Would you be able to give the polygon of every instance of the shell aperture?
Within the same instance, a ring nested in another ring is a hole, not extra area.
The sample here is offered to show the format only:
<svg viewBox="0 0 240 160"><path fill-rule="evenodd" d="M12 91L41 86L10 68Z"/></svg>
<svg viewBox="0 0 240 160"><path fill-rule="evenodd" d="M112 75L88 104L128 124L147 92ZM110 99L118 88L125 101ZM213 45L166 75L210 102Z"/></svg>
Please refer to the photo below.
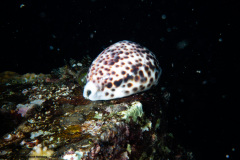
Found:
<svg viewBox="0 0 240 160"><path fill-rule="evenodd" d="M125 40L116 43L108 47L100 53L96 59L92 63L89 69L87 76L87 82L84 88L83 94L84 98L89 99L93 101L100 100L107 100L125 97L130 95L150 89L152 86L157 85L161 74L162 70L154 54L146 48L141 46L134 42Z"/></svg>

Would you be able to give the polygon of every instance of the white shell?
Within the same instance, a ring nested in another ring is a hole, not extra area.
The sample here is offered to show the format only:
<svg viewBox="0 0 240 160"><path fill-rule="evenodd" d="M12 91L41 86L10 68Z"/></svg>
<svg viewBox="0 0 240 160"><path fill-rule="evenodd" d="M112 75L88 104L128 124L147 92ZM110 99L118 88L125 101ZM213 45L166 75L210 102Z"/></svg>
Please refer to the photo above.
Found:
<svg viewBox="0 0 240 160"><path fill-rule="evenodd" d="M87 78L87 82L84 88L83 96L87 99L94 101L99 100L108 100L127 96L150 89L153 85L157 85L162 71L156 58L154 54L146 48L141 46L136 43L125 40L116 43L110 46L100 53L100 55L93 61L88 73Z"/></svg>

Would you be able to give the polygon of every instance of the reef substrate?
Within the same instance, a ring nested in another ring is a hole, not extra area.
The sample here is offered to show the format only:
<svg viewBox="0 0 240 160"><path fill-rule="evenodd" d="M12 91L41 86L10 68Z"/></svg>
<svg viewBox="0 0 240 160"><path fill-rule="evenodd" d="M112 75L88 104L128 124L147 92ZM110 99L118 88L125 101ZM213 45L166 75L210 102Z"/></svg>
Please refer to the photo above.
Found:
<svg viewBox="0 0 240 160"><path fill-rule="evenodd" d="M166 95L157 90L137 94L124 98L106 101L98 101L92 102L83 98L82 93L83 92L82 85L77 81L73 80L71 76L63 75L60 77L54 77L53 75L35 74L34 73L22 75L12 72L5 72L0 74L1 79L0 86L0 90L1 94L0 99L1 129L0 150L0 158L15 159L45 159L49 158L64 159L117 159L121 160L128 159L192 159L192 153L187 151L176 142L172 133L168 132L165 118L164 117L164 109L167 105Z"/></svg>

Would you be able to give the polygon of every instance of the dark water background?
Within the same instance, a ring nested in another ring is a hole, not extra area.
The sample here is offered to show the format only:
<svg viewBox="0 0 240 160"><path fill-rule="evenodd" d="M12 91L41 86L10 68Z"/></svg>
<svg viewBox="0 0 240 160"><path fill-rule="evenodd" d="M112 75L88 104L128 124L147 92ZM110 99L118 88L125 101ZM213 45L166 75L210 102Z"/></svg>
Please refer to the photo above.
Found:
<svg viewBox="0 0 240 160"><path fill-rule="evenodd" d="M194 153L196 159L240 159L239 152L239 93L239 49L238 22L239 24L239 2L223 0L216 1L164 0L155 1L143 0L124 1L111 0L71 0L67 1L55 0L21 0L11 1L3 1L1 5L0 26L1 39L0 72L8 70L17 72L22 74L31 72L38 73L49 73L52 69L64 66L64 59L68 60L72 58L80 61L84 55L89 55L93 59L106 47L120 40L129 40L137 42L148 48L155 53L163 69L163 73L159 86L165 88L171 93L171 97L167 115L169 119L169 130L183 146Z"/></svg>

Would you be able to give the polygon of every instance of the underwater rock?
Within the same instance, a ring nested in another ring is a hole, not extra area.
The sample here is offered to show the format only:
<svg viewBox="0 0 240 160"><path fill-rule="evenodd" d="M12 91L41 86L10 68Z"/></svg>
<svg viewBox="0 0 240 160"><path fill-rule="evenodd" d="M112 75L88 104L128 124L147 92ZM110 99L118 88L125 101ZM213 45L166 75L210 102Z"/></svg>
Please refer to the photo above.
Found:
<svg viewBox="0 0 240 160"><path fill-rule="evenodd" d="M2 84L2 97L7 97L10 93L18 95L25 95L16 101L13 99L0 99L0 102L4 108L2 114L7 113L13 117L13 121L8 121L6 126L10 126L20 119L21 120L18 125L10 131L5 132L0 140L0 158L11 159L22 159L35 158L31 156L38 156L43 159L50 158L62 159L64 158L109 160L107 159L175 159L175 155L182 155L189 159L188 153L180 145L176 143L172 134L167 132L164 126L163 109L166 104L162 93L148 91L140 94L135 94L124 98L107 101L90 101L85 99L82 94L82 89L76 80L63 79L61 80L48 83L44 81L33 81L18 83L11 87L12 83L10 85ZM33 113L29 107L32 105L35 109ZM25 111L18 110L25 107ZM7 123L2 120L1 124Z"/></svg>

